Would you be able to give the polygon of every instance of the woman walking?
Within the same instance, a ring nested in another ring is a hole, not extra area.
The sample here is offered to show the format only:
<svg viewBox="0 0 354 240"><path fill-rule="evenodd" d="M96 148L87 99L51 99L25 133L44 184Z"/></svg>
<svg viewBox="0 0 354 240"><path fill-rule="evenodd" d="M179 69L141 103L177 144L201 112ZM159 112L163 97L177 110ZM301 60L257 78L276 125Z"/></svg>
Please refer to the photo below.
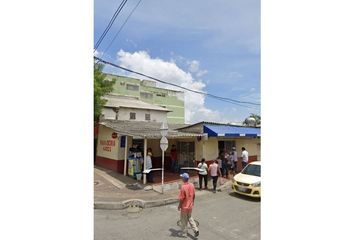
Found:
<svg viewBox="0 0 354 240"><path fill-rule="evenodd" d="M214 163L212 163L209 167L210 176L212 177L213 183L213 193L216 193L216 189L218 177L218 173L221 177L221 172L219 167L218 164L218 160L215 160Z"/></svg>

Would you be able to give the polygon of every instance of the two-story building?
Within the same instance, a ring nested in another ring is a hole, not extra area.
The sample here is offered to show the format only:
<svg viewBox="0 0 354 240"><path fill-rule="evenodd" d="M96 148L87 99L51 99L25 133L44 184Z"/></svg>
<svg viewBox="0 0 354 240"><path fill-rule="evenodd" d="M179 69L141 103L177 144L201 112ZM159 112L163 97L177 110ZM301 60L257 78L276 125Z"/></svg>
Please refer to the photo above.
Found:
<svg viewBox="0 0 354 240"><path fill-rule="evenodd" d="M103 109L101 119L122 120L139 121L156 122L167 122L167 113L171 111L166 108L160 107L160 106L144 102L136 98L130 97L121 96L114 94L109 94L104 97L107 101Z"/></svg>
<svg viewBox="0 0 354 240"><path fill-rule="evenodd" d="M185 122L184 92L169 89L161 88L157 87L155 81L145 80L141 80L133 78L122 76L115 75L106 73L106 79L114 79L116 80L112 94L123 96L133 97L143 102L159 106L170 110L167 114L167 122L174 124L184 124Z"/></svg>

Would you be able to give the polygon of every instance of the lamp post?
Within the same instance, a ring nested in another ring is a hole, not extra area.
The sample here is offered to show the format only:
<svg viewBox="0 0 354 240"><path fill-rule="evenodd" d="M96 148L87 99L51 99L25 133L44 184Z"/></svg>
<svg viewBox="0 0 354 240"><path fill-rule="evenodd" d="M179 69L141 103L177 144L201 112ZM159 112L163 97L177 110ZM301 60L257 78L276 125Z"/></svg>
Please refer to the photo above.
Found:
<svg viewBox="0 0 354 240"><path fill-rule="evenodd" d="M160 147L162 151L162 172L161 187L162 195L164 192L163 188L164 186L164 153L168 147L168 141L166 137L167 136L168 128L168 127L167 123L163 122L160 128L160 132L162 137L161 138L160 143Z"/></svg>

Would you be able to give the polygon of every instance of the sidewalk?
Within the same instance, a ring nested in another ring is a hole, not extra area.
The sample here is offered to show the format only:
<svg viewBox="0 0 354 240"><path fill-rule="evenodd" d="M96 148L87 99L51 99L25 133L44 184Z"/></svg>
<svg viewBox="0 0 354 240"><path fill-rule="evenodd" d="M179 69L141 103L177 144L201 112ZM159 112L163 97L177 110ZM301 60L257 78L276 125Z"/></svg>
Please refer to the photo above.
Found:
<svg viewBox="0 0 354 240"><path fill-rule="evenodd" d="M164 184L164 194L161 193L161 183L157 183L144 185L141 181L137 181L131 177L109 170L94 165L94 209L124 209L133 206L144 208L159 206L178 202L177 198L180 184L182 184L182 180L171 182ZM227 188L231 188L231 181L229 180L224 183L223 185L218 187L217 190L221 191ZM212 192L207 190L201 190L203 191L196 190L196 196L200 196L206 194L212 194ZM194 183L198 183L198 177L191 177L190 182ZM212 188L212 182L208 181L208 188Z"/></svg>

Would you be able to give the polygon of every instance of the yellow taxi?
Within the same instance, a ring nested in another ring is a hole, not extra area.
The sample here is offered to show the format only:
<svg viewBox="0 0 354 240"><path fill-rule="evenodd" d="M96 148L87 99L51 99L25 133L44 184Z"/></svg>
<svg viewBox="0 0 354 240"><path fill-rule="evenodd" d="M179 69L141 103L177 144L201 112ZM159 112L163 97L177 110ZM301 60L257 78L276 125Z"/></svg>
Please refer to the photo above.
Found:
<svg viewBox="0 0 354 240"><path fill-rule="evenodd" d="M232 188L234 192L252 197L260 198L261 196L261 162L259 161L256 161L249 163L240 173L235 175L233 179Z"/></svg>

